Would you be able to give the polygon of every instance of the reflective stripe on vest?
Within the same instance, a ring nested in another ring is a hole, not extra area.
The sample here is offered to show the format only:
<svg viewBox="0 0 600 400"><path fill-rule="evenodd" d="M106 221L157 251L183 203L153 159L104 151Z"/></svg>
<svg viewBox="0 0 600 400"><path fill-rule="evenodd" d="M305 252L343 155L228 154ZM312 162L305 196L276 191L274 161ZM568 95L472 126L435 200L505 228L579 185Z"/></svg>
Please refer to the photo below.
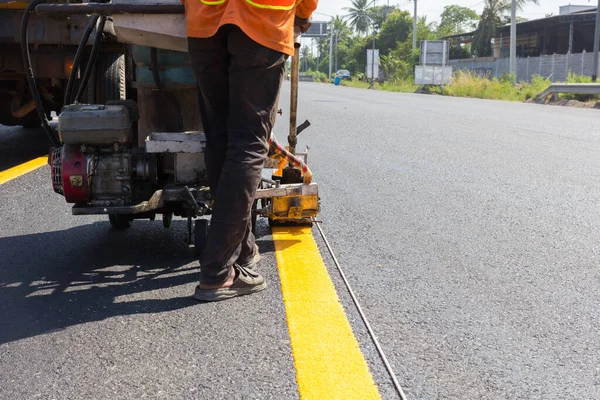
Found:
<svg viewBox="0 0 600 400"><path fill-rule="evenodd" d="M296 0L244 0L249 4L256 7L264 9L285 10L291 10L296 4ZM202 3L208 5L218 5L222 4L226 2L226 0L201 0Z"/></svg>
<svg viewBox="0 0 600 400"><path fill-rule="evenodd" d="M296 4L295 0L244 0L248 3L256 7L265 9L284 10L291 10Z"/></svg>

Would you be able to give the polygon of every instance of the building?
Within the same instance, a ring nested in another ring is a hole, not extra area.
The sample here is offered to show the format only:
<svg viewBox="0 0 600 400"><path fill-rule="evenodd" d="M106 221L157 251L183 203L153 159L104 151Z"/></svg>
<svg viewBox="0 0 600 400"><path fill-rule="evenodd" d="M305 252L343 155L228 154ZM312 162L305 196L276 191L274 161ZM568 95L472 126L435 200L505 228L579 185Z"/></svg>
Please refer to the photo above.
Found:
<svg viewBox="0 0 600 400"><path fill-rule="evenodd" d="M534 57L555 54L563 54L591 52L593 48L596 14L596 8L587 7L585 11L581 11L548 17L541 19L522 22L517 25L517 57ZM510 56L510 24L497 28L497 35L494 41L494 58L505 58Z"/></svg>
<svg viewBox="0 0 600 400"><path fill-rule="evenodd" d="M559 15L571 14L574 13L586 11L592 11L595 9L593 6L587 5L567 5L565 6L561 6L559 9Z"/></svg>
<svg viewBox="0 0 600 400"><path fill-rule="evenodd" d="M567 5L562 7L559 15L551 16L535 20L521 22L517 24L517 57L534 57L555 54L567 54L587 52L591 52L593 47L596 13L596 7ZM493 58L508 58L510 50L510 24L498 27L496 36L493 40ZM445 38L449 41L451 46L471 43L476 32L463 33L465 34L449 36Z"/></svg>
<svg viewBox="0 0 600 400"><path fill-rule="evenodd" d="M596 7L570 5L562 7L559 15L551 15L541 19L521 22L517 24L517 73L516 77L518 81L530 81L536 74L555 82L561 82L567 80L570 74L589 76L593 75L593 51L596 14ZM446 37L450 44L451 52L451 59L449 63L456 70L467 70L480 75L499 78L509 73L510 41L510 25L497 27L493 45L493 57L466 59L460 56L462 52L456 50L472 42L476 32L472 32Z"/></svg>

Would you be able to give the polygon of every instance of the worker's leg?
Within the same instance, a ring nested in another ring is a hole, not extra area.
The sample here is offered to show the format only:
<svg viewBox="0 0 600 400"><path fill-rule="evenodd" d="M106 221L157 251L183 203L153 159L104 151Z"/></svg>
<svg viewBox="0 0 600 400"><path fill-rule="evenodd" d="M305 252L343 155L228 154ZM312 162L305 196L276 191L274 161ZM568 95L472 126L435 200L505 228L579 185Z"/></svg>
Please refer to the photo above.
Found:
<svg viewBox="0 0 600 400"><path fill-rule="evenodd" d="M211 221L206 249L201 261L201 283L212 284L223 282L227 279L231 267L238 259L243 260L255 249L254 237L250 230L251 208L262 171L263 164L268 150L268 139L274 124L276 107L281 83L284 71L285 58L283 54L264 47L249 39L239 28L231 26L228 38L228 50L230 55L229 78L229 109L227 121L228 142L227 147L227 154L222 170Z"/></svg>
<svg viewBox="0 0 600 400"><path fill-rule="evenodd" d="M229 57L227 49L227 29L223 28L213 37L204 39L194 38L188 38L189 53L193 69L199 88L199 95L200 113L207 142L205 157L208 181L213 198L216 194L217 188L227 149L227 116L229 108Z"/></svg>

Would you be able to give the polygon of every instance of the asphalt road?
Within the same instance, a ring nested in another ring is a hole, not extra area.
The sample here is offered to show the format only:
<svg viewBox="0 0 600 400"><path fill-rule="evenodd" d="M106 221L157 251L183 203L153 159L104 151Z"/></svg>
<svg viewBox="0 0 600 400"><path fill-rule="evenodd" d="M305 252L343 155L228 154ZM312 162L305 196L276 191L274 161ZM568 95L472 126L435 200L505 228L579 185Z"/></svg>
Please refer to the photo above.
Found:
<svg viewBox="0 0 600 400"><path fill-rule="evenodd" d="M323 226L409 399L520 399L600 398L599 284L600 114L593 110L379 92L313 84L302 84L299 119L308 118L314 125L300 136L300 146L311 145L309 161L321 190ZM167 232L159 222L137 221L129 231L113 233L104 217L73 217L63 199L51 191L47 167L0 185L0 398L259 398L292 399L299 397L270 230L261 222L259 243L264 257L259 268L271 285L261 294L217 304L196 304L191 298L198 266L184 240L184 221ZM383 399L394 399L393 389L320 240L318 244ZM25 145L36 132L0 127L0 170L41 155ZM281 141L287 134L283 119L276 128ZM281 104L285 111L289 90L285 86Z"/></svg>

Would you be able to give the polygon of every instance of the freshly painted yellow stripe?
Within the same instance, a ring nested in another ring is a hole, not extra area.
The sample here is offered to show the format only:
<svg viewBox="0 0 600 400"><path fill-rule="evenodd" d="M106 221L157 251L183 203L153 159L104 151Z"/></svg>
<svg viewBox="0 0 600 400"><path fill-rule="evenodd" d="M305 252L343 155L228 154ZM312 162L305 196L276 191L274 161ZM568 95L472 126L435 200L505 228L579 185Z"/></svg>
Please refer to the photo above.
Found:
<svg viewBox="0 0 600 400"><path fill-rule="evenodd" d="M23 175L35 170L47 164L49 158L45 157L40 157L20 165L14 167L4 171L0 171L0 184L3 184L16 178Z"/></svg>
<svg viewBox="0 0 600 400"><path fill-rule="evenodd" d="M310 228L302 227L274 227L273 234L291 343L296 369L298 386L301 399L312 400L341 399L380 399L379 393L347 318L313 237Z"/></svg>

